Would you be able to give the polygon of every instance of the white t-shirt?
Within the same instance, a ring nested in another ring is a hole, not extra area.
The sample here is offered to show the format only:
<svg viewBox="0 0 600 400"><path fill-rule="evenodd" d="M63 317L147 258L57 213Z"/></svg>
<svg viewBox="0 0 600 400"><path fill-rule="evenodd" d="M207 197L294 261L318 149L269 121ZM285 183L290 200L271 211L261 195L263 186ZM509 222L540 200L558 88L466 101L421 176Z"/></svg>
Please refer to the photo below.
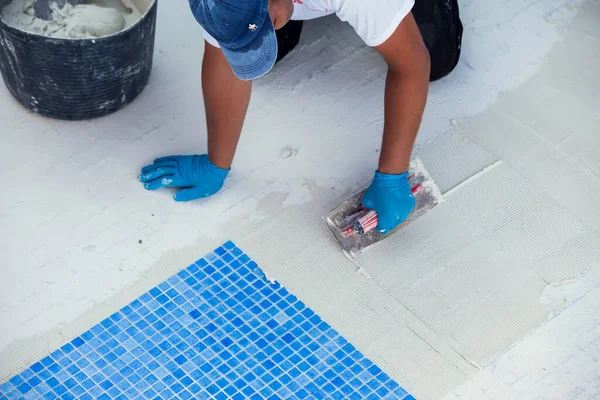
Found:
<svg viewBox="0 0 600 400"><path fill-rule="evenodd" d="M336 13L341 20L349 23L368 46L374 47L384 43L396 29L400 23L412 9L415 0L293 0L294 10L291 20L308 20ZM205 38L211 45L219 47L215 39L211 36L201 27L202 32Z"/></svg>

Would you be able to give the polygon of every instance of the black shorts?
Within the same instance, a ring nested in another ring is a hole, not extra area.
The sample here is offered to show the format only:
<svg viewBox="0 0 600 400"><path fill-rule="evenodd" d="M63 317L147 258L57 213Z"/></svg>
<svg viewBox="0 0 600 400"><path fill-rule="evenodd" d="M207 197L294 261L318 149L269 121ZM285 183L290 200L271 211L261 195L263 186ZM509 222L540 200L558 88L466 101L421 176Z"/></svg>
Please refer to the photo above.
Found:
<svg viewBox="0 0 600 400"><path fill-rule="evenodd" d="M463 28L460 18L457 0L416 0L412 12L426 46L430 53L431 67L430 80L434 81L442 78L449 74L456 66L460 57ZM282 59L298 44L303 25L301 21L290 21L281 29L276 31L279 49L277 61Z"/></svg>

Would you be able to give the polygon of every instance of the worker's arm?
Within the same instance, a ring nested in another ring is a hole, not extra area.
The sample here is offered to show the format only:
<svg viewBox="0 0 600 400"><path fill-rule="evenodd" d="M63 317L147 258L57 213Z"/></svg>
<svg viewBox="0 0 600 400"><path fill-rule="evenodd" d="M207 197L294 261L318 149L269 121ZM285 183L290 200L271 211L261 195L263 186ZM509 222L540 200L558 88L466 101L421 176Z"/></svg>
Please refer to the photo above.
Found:
<svg viewBox="0 0 600 400"><path fill-rule="evenodd" d="M430 64L429 55L411 12L403 20L388 40L375 48L384 58L388 65L388 70L385 89L385 116L383 138L379 166L372 183L364 195L362 201L364 206L375 210L378 215L378 230L383 233L393 230L408 217L414 208L415 201L408 183L408 172L410 157L425 107L428 92Z"/></svg>
<svg viewBox="0 0 600 400"><path fill-rule="evenodd" d="M143 168L140 178L148 191L166 187L183 188L174 195L176 201L187 201L209 196L221 190L232 163L250 99L252 85L251 81L243 81L235 77L221 50L206 42L202 71L202 83L207 124L208 146L208 154L199 155L171 156L156 159L154 163Z"/></svg>
<svg viewBox="0 0 600 400"><path fill-rule="evenodd" d="M408 168L412 150L421 121L426 102L429 84L430 63L428 51L424 44L420 33L411 13L409 13L388 40L375 48L384 58L388 65L388 70L385 89L385 115L383 140L379 166L379 172L389 174L399 174L405 172Z"/></svg>
<svg viewBox="0 0 600 400"><path fill-rule="evenodd" d="M211 45L206 42L202 72L202 82L207 123L208 143L208 154L212 163L221 168L228 169L232 163L251 96L252 81L244 81L237 78L220 49Z"/></svg>

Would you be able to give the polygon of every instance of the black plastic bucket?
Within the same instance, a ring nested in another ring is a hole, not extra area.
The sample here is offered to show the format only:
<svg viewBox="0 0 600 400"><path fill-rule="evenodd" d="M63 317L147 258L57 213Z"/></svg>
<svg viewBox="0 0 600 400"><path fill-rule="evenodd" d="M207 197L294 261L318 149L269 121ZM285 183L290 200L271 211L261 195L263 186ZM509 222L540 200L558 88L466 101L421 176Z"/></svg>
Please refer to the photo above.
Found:
<svg viewBox="0 0 600 400"><path fill-rule="evenodd" d="M157 0L151 0L150 6L143 12L143 17L134 25L121 32L109 36L92 39L73 39L51 38L18 30L9 26L0 20L0 71L9 90L19 102L32 111L57 119L76 120L95 118L111 113L127 105L137 97L147 84L152 67L157 9ZM0 0L1 9L12 0Z"/></svg>

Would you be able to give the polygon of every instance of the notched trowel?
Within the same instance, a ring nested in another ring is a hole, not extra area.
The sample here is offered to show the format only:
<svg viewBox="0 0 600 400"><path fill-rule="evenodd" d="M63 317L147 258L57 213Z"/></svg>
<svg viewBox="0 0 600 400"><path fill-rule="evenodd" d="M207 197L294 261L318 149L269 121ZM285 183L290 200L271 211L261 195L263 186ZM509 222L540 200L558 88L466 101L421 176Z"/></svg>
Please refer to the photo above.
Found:
<svg viewBox="0 0 600 400"><path fill-rule="evenodd" d="M386 238L396 231L425 213L443 201L443 197L439 189L419 159L413 159L410 164L408 181L416 201L415 208L406 220L393 231L383 235L376 230L377 222L377 215L375 211L366 209L361 205L361 200L364 190L350 198L328 214L326 219L329 226L345 253L352 258L356 257L369 247Z"/></svg>

